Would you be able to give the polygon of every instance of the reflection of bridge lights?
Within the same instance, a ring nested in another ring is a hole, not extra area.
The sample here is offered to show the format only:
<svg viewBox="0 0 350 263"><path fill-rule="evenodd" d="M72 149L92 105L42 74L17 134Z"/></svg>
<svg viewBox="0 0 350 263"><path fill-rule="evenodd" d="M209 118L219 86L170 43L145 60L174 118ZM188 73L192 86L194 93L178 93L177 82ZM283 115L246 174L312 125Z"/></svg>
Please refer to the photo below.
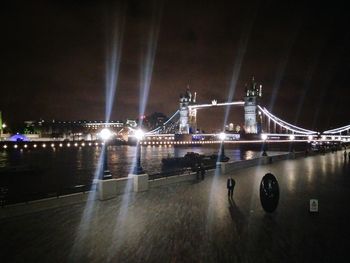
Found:
<svg viewBox="0 0 350 263"><path fill-rule="evenodd" d="M295 138L295 136L294 135L290 135L289 138L290 140L294 140Z"/></svg>
<svg viewBox="0 0 350 263"><path fill-rule="evenodd" d="M265 141L268 137L268 135L266 134L261 134L261 139Z"/></svg>

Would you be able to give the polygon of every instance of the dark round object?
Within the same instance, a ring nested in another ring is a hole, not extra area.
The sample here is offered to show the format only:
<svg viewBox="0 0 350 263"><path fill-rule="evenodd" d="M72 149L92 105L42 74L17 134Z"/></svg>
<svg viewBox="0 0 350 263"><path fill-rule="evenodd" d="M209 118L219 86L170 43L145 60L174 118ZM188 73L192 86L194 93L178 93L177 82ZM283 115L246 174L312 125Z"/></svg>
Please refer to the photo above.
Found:
<svg viewBox="0 0 350 263"><path fill-rule="evenodd" d="M274 175L270 173L268 173L262 178L260 186L260 198L261 204L263 208L266 212L272 213L277 208L279 200L279 187L278 182Z"/></svg>

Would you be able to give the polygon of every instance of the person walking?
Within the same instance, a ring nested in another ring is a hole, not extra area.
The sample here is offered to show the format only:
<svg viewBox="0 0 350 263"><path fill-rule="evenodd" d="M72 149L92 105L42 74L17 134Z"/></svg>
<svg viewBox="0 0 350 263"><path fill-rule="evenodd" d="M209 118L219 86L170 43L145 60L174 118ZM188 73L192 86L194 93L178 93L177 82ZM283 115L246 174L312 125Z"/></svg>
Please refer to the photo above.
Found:
<svg viewBox="0 0 350 263"><path fill-rule="evenodd" d="M231 176L230 179L229 177L227 181L228 197L231 198L233 197L233 192L235 185L235 181Z"/></svg>

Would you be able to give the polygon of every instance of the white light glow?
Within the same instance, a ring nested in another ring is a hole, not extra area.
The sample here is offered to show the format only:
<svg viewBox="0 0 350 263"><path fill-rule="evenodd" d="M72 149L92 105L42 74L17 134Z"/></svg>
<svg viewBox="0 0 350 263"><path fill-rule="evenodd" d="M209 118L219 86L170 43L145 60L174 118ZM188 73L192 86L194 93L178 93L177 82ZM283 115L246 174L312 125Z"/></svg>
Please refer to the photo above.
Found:
<svg viewBox="0 0 350 263"><path fill-rule="evenodd" d="M138 141L142 140L145 134L141 129L139 129L135 131L134 135Z"/></svg>
<svg viewBox="0 0 350 263"><path fill-rule="evenodd" d="M290 135L289 138L291 140L295 140L295 136L294 135Z"/></svg>
<svg viewBox="0 0 350 263"><path fill-rule="evenodd" d="M261 138L262 140L266 140L268 138L267 134L261 134Z"/></svg>
<svg viewBox="0 0 350 263"><path fill-rule="evenodd" d="M106 141L110 139L112 135L112 133L109 129L105 128L103 129L102 129L100 133L99 132L99 136L103 139L101 140Z"/></svg>
<svg viewBox="0 0 350 263"><path fill-rule="evenodd" d="M219 139L222 141L224 141L226 137L226 134L223 132L222 131L219 135Z"/></svg>

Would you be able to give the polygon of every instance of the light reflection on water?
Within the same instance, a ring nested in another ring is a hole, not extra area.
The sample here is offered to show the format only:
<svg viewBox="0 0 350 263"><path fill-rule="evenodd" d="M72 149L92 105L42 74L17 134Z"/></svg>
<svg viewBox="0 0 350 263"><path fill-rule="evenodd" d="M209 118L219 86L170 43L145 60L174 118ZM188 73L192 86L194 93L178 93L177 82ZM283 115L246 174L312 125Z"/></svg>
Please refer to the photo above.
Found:
<svg viewBox="0 0 350 263"><path fill-rule="evenodd" d="M14 150L8 151L4 150L0 151L0 168L5 169L6 167L29 168L39 176L30 176L17 174L12 176L20 178L19 181L23 181L23 176L30 182L39 181L39 186L43 188L71 187L75 185L86 184L91 183L101 152L101 147L83 147L79 148L73 147L52 149L51 147L46 149L24 150L25 151ZM194 147L142 147L141 158L143 169L150 174L162 172L162 168L161 159L167 157L182 157L188 152L196 152L200 154L210 155L218 152L219 146ZM136 153L136 147L132 146L110 146L108 150L108 156L109 168L114 178L118 178L128 176L130 170ZM230 161L236 161L250 159L260 156L262 152L245 151L235 148L225 147L225 154L230 157ZM3 179L0 184L4 184Z"/></svg>

